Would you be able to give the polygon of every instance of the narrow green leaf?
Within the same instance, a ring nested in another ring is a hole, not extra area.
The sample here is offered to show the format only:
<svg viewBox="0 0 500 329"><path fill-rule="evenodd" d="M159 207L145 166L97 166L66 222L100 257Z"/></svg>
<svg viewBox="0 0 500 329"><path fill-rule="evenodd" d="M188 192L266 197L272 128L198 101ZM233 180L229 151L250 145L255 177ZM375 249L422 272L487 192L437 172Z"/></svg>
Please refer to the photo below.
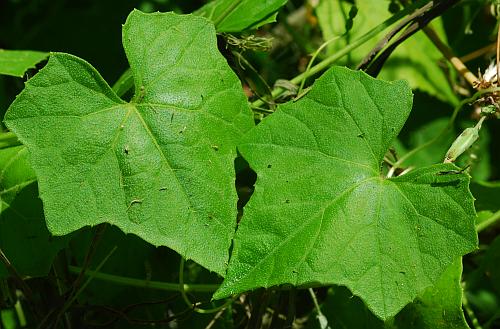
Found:
<svg viewBox="0 0 500 329"><path fill-rule="evenodd" d="M243 133L253 126L252 115L238 79L217 49L215 29L209 21L198 16L167 13L146 14L133 10L123 28L123 43L135 81L135 95L132 103L126 103L119 98L90 64L74 56L58 53L51 54L48 65L29 81L6 115L6 124L28 148L32 156L32 163L37 174L48 226L51 232L57 235L66 234L85 226L108 222L153 244L166 246L218 273L224 273L237 216L234 165L236 145Z"/></svg>
<svg viewBox="0 0 500 329"><path fill-rule="evenodd" d="M218 32L237 32L249 29L255 29L261 26L274 21L276 17L275 13L284 5L286 4L287 0L216 0L210 2L195 12L195 14L206 17L214 22Z"/></svg>
<svg viewBox="0 0 500 329"><path fill-rule="evenodd" d="M43 276L47 274L55 256L67 243L67 237L52 237L48 231L44 220L42 204L38 197L38 192L36 184L36 177L29 163L28 153L24 145L0 150L0 200L1 204L0 221L0 246L14 267L21 275L32 276ZM7 269L0 262L0 278L8 275Z"/></svg>
<svg viewBox="0 0 500 329"><path fill-rule="evenodd" d="M445 175L441 173L457 168L451 164L441 164L414 170L404 176L388 179L381 176L380 167L384 155L403 125L411 109L412 95L407 83L400 81L390 83L373 79L363 73L341 68L332 68L319 79L308 94L298 101L285 104L250 132L239 147L241 153L258 175L255 191L246 207L234 240L234 248L226 279L214 298L220 298L260 287L269 287L285 284L304 286L331 284L345 285L356 295L361 297L374 314L383 319L393 316L425 289L435 283L452 261L476 248L477 236L474 226L473 199L468 189L469 177L465 174Z"/></svg>
<svg viewBox="0 0 500 329"><path fill-rule="evenodd" d="M42 61L48 57L48 53L36 51L31 51L9 50L0 49L0 74L14 76L19 77L23 77L24 73L30 68L34 68L36 64Z"/></svg>

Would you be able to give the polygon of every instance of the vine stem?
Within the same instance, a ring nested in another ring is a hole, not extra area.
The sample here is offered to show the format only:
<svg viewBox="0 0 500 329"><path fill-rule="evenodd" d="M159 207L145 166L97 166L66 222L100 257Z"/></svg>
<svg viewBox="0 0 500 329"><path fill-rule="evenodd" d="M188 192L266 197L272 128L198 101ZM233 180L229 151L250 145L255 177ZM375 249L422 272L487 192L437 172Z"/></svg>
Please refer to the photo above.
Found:
<svg viewBox="0 0 500 329"><path fill-rule="evenodd" d="M92 281L95 277L91 275L89 275L87 280L82 284L76 292L71 295L70 296L69 300L66 301L58 314L56 321L56 325L58 323L61 316L66 313L66 312L73 304L79 296L86 288ZM100 271L100 270L106 263L116 250L118 246L114 246L111 250L97 266L95 270L96 273Z"/></svg>
<svg viewBox="0 0 500 329"><path fill-rule="evenodd" d="M492 226L496 224L500 221L500 210L494 213L489 217L487 219L476 225L477 232L479 233Z"/></svg>
<svg viewBox="0 0 500 329"><path fill-rule="evenodd" d="M185 260L182 256L181 259L179 269L179 282L178 286L181 293L182 297L186 304L196 312L202 314L207 314L216 313L226 308L233 303L235 298L228 299L225 303L217 307L210 309L203 309L198 307L199 303L192 303L187 295L185 288L184 279L184 272Z"/></svg>
<svg viewBox="0 0 500 329"><path fill-rule="evenodd" d="M470 53L459 58L461 61L465 63L482 56L496 49L496 42L489 45L476 50Z"/></svg>
<svg viewBox="0 0 500 329"><path fill-rule="evenodd" d="M180 292L181 289L178 283L173 283L154 281L125 277L89 270L85 271L85 276L92 276L94 279L121 285L133 287L159 290ZM214 292L218 289L219 285L213 284L184 284L184 291L189 292L205 292L209 293ZM68 267L69 272L76 274L80 273L81 269L80 267L72 266Z"/></svg>
<svg viewBox="0 0 500 329"><path fill-rule="evenodd" d="M128 68L119 78L112 87L113 91L120 97L124 96L128 90L132 89L133 86L134 88L134 77L131 68Z"/></svg>
<svg viewBox="0 0 500 329"><path fill-rule="evenodd" d="M314 53L309 62L305 71L306 75L311 69L312 65L322 50L326 47L332 42L338 40L338 39L343 36L336 36L324 42ZM307 79L303 79L297 92L297 96L299 97L301 93L304 88L305 83Z"/></svg>
<svg viewBox="0 0 500 329"><path fill-rule="evenodd" d="M474 312L470 306L468 302L468 300L465 294L465 292L463 292L462 295L462 304L464 309L469 317L469 318L474 329L483 329L478 320Z"/></svg>
<svg viewBox="0 0 500 329"><path fill-rule="evenodd" d="M36 328L39 329L50 328L54 327L59 329L58 325L60 321L61 316L69 309L79 296L86 288L91 282L94 278L87 270L86 276L87 274L89 277L86 282L82 285L76 293L69 295L68 299L64 303L58 311L58 309L54 309L46 314L46 315L38 324ZM104 266L108 259L110 258L117 248L115 245L111 250L97 266L94 273L98 273L100 269ZM47 322L55 315L55 321L52 326L47 326ZM80 273L81 269L79 269L77 273Z"/></svg>
<svg viewBox="0 0 500 329"><path fill-rule="evenodd" d="M324 315L321 310L321 308L318 302L317 297L313 289L312 288L308 288L310 295L315 307L317 313L317 317L320 322L320 327L323 329L328 329L332 328L328 325L327 319Z"/></svg>
<svg viewBox="0 0 500 329"><path fill-rule="evenodd" d="M300 83L304 80L318 73L334 63L352 51L359 47L396 22L423 5L427 3L428 0L421 0L405 8L389 18L356 40L339 51L327 57L317 64L301 74L289 81L293 84L296 85ZM282 88L275 88L272 93L272 97L275 98L281 95L286 90ZM265 102L259 99L251 103L251 107L261 107Z"/></svg>
<svg viewBox="0 0 500 329"><path fill-rule="evenodd" d="M427 142L415 148L407 153L396 161L389 171L387 175L388 178L392 177L395 171L400 168L403 163L417 153L426 148L430 146L439 140L445 134L451 129L460 110L463 106L469 103L473 102L486 93L490 93L500 91L500 87L496 87L494 88L484 89L477 92L471 97L463 100L456 106L448 123L446 127L440 132L434 138Z"/></svg>
<svg viewBox="0 0 500 329"><path fill-rule="evenodd" d="M462 75L469 84L474 88L478 79L457 56L454 55L452 51L440 38L434 30L429 26L423 28L423 31L436 47L443 55L452 65L460 75Z"/></svg>

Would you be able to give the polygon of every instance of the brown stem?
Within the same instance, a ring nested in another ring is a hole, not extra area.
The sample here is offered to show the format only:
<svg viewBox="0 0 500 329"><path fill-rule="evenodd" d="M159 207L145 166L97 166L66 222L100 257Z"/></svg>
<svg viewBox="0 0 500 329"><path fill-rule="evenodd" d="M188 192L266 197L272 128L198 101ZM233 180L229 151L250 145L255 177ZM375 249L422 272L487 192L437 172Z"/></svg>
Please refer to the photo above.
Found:
<svg viewBox="0 0 500 329"><path fill-rule="evenodd" d="M470 53L459 58L463 63L464 63L468 62L495 50L496 48L497 43L495 41L494 43L476 50Z"/></svg>
<svg viewBox="0 0 500 329"><path fill-rule="evenodd" d="M451 49L445 44L442 41L437 34L431 27L427 26L428 27L423 28L423 31L436 47L453 66L461 76L463 76L466 80L471 86L475 87L478 79L466 66L458 57L454 55Z"/></svg>

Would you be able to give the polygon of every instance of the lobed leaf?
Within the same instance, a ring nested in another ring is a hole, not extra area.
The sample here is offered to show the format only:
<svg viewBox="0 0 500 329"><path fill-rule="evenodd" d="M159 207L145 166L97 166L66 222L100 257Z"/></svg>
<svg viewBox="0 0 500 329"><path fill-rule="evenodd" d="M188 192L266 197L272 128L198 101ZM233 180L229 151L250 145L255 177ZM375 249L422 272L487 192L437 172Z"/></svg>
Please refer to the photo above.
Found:
<svg viewBox="0 0 500 329"><path fill-rule="evenodd" d="M428 287L434 284L453 260L475 249L477 244L477 236L474 225L473 199L468 188L469 176L465 174L443 174L457 167L450 164L440 164L414 170L403 176L387 179L380 174L382 159L411 111L412 95L406 82L399 81L392 83L376 80L363 73L335 67L318 79L308 94L300 100L283 105L249 133L239 147L241 153L258 175L254 193L246 207L234 240L233 252L225 281L214 297L220 298L261 287L270 287L285 284L305 286L336 284L345 286L362 298L373 313L382 319L392 317Z"/></svg>
<svg viewBox="0 0 500 329"><path fill-rule="evenodd" d="M236 146L242 134L253 126L252 116L239 81L217 49L215 29L209 21L201 17L168 13L146 14L133 10L123 28L123 43L134 78L136 94L129 104L117 96L92 66L81 59L67 54L52 53L47 66L31 79L6 114L6 124L30 150L33 167L37 174L48 227L53 234L64 235L85 226L108 222L153 244L166 246L218 273L224 273L237 216L234 165Z"/></svg>

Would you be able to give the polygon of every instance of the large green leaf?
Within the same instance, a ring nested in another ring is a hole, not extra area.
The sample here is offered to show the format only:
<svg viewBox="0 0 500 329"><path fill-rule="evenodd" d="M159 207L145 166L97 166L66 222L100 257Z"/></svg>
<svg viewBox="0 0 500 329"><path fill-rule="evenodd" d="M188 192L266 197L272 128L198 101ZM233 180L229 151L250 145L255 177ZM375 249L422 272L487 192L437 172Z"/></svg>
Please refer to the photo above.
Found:
<svg viewBox="0 0 500 329"><path fill-rule="evenodd" d="M34 68L36 64L42 61L47 58L48 54L44 52L34 51L30 51L8 50L0 49L0 74L9 75L18 77L22 77L27 70L31 68Z"/></svg>
<svg viewBox="0 0 500 329"><path fill-rule="evenodd" d="M202 17L169 13L146 14L133 10L123 28L123 44L134 76L136 93L130 104L119 99L94 68L86 62L71 55L56 53L51 55L47 66L28 82L25 89L11 106L6 116L6 123L28 147L37 176L49 230L56 235L66 234L87 225L109 222L119 227L126 233L133 233L155 245L164 245L218 273L224 273L237 216L234 165L237 143L244 132L253 126L252 116L239 81L217 49L215 29L209 21Z"/></svg>
<svg viewBox="0 0 500 329"><path fill-rule="evenodd" d="M271 22L275 20L275 14L288 0L216 0L210 2L195 12L195 14L206 17L213 21L216 26L218 32L238 32L247 29L254 29Z"/></svg>
<svg viewBox="0 0 500 329"><path fill-rule="evenodd" d="M407 83L401 81L389 83L373 79L363 73L341 68L332 68L319 79L308 94L298 101L285 104L250 132L239 147L241 153L258 175L255 191L246 207L234 241L234 249L225 281L214 297L219 298L257 288L288 284L303 286L322 284L344 285L360 297L377 316L383 319L393 316L427 287L433 285L452 261L476 248L477 236L474 226L473 199L468 189L469 177L464 174L442 174L457 167L449 164L441 164L414 170L402 176L386 179L380 172L382 158L403 125L411 109L412 95Z"/></svg>
<svg viewBox="0 0 500 329"><path fill-rule="evenodd" d="M0 221L0 246L14 267L23 276L43 276L47 274L56 253L65 246L67 241L66 237L52 237L48 231L44 219L42 205L38 197L38 192L36 184L36 177L29 163L28 153L24 145L0 150L0 200L1 204ZM8 275L7 269L0 262L0 278Z"/></svg>

